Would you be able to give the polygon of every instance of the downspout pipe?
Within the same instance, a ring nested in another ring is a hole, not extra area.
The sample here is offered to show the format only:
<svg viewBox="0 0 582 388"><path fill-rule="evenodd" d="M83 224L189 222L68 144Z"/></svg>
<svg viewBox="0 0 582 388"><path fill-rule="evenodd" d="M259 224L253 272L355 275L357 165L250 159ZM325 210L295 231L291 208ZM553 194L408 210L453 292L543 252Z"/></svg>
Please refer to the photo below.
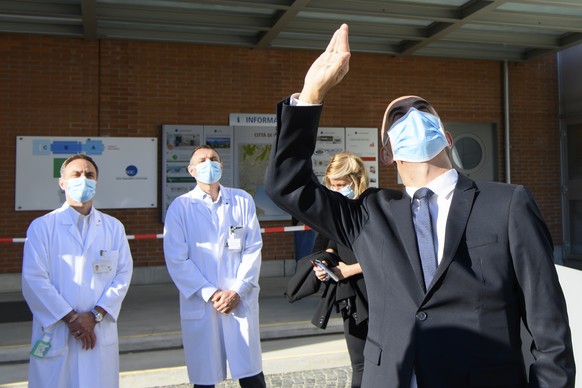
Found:
<svg viewBox="0 0 582 388"><path fill-rule="evenodd" d="M510 150L511 146L510 135L509 112L509 86L508 63L505 59L503 66L503 88L504 110L503 114L504 116L505 140L505 171L506 183L511 183L511 155Z"/></svg>

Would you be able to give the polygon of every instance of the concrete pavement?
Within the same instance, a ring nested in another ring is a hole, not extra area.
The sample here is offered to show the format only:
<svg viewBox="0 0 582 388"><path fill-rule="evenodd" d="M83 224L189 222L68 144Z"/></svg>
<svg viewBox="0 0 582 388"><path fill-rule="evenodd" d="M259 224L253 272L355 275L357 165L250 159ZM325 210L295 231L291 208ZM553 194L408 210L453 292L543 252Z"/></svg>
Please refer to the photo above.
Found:
<svg viewBox="0 0 582 388"><path fill-rule="evenodd" d="M329 376L333 379L345 372L350 365L343 334L342 322L338 315L333 315L326 330L319 329L309 323L318 303L318 294L290 304L284 295L288 277L262 277L260 281L260 324L263 352L264 371L268 379L282 379L285 373L288 379L295 380L302 378L315 379L319 376L321 384L326 384L322 376ZM179 386L188 382L181 345L178 292L173 283L145 285L131 285L119 318L121 385L134 388L139 387ZM26 383L31 322L0 323L0 387L25 387ZM20 293L0 294L0 301L22 300ZM337 385L324 385L343 387L343 381ZM269 386L289 386L274 383ZM332 370L327 373L317 372L328 369Z"/></svg>

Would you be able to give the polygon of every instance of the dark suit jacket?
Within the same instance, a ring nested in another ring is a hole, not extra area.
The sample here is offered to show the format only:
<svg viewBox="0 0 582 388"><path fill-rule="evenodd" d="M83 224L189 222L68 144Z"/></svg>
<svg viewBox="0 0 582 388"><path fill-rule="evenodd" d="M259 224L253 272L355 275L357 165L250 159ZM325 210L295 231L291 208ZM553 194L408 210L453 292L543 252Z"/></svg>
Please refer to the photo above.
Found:
<svg viewBox="0 0 582 388"><path fill-rule="evenodd" d="M314 150L321 107L291 107L286 100L278 105L278 133L265 178L265 188L275 203L328 238L338 241L353 250L364 271L370 308L369 329L365 352L364 387L409 388L413 369L417 376L419 388L430 387L574 387L575 368L566 306L553 261L553 248L549 232L530 193L521 186L490 182L477 183L460 174L447 220L444 254L428 292L424 291L421 267L411 213L411 199L403 192L387 189L369 189L356 200L349 200L319 184L312 171L311 156ZM522 318L534 339L532 352L535 362L527 372L521 350L520 323Z"/></svg>

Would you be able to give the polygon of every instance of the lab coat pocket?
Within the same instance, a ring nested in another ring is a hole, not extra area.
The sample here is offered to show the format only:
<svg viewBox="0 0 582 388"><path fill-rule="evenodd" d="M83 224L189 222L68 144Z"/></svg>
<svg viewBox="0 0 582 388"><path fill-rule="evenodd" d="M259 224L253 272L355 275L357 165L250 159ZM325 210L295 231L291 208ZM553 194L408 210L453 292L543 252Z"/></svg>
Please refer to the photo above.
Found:
<svg viewBox="0 0 582 388"><path fill-rule="evenodd" d="M241 299L237 306L233 309L231 313L233 316L242 318L252 316L255 312L255 305L253 304L250 305L246 303L243 299Z"/></svg>
<svg viewBox="0 0 582 388"><path fill-rule="evenodd" d="M36 327L33 331L32 342L33 347L36 343L36 342L41 340L46 333L50 336L50 347L43 359L58 357L66 353L68 349L69 331L67 325L63 322L59 322L44 329L43 331L40 327Z"/></svg>
<svg viewBox="0 0 582 388"><path fill-rule="evenodd" d="M246 227L243 225L231 225L229 228L227 244L228 250L231 252L241 252L244 248L244 244L246 232Z"/></svg>
<svg viewBox="0 0 582 388"><path fill-rule="evenodd" d="M180 305L180 311L181 319L190 319L194 320L203 318L205 306L206 302L200 297L193 296L187 299L183 299Z"/></svg>
<svg viewBox="0 0 582 388"><path fill-rule="evenodd" d="M94 275L103 275L107 276L116 273L117 266L119 258L119 251L113 251L99 250L99 254L95 257L92 263L92 267Z"/></svg>
<svg viewBox="0 0 582 388"><path fill-rule="evenodd" d="M112 321L106 316L102 322L98 323L95 327L94 331L96 338L96 342L98 345L105 346L111 345L117 343L117 329L116 324Z"/></svg>
<svg viewBox="0 0 582 388"><path fill-rule="evenodd" d="M117 267L119 255L119 251L110 251L100 250L98 254L94 258L91 264L92 268L92 276L94 284L94 288L102 290L108 287L117 272Z"/></svg>

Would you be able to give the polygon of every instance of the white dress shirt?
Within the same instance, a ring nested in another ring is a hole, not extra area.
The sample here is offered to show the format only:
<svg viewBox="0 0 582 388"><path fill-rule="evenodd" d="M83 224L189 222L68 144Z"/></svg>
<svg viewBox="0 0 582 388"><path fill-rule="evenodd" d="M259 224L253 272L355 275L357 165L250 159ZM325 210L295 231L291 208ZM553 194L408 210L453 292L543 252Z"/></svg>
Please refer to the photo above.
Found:
<svg viewBox="0 0 582 388"><path fill-rule="evenodd" d="M452 200L453 192L458 180L458 173L455 169L451 169L432 181L424 187L431 189L434 193L429 200L429 207L432 221L433 237L437 254L437 260L440 265L442 259L444 247L447 218ZM415 220L419 205L419 200L413 199L414 193L421 187L409 187L404 188L412 201L412 210L413 220Z"/></svg>

